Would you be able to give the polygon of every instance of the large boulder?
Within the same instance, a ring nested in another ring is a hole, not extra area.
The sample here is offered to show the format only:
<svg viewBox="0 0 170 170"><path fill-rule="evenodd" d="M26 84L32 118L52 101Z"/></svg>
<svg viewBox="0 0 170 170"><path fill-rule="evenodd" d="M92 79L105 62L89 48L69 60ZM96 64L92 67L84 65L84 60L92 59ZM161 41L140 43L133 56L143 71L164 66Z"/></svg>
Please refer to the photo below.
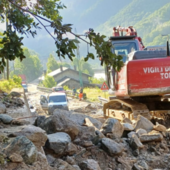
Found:
<svg viewBox="0 0 170 170"><path fill-rule="evenodd" d="M38 127L36 127L32 125L27 125L29 126L24 126L20 131L12 133L16 136L25 136L30 140L38 147L44 146L47 139L47 136L45 131Z"/></svg>
<svg viewBox="0 0 170 170"><path fill-rule="evenodd" d="M15 153L22 156L23 159L26 164L30 164L34 163L37 159L37 150L35 146L29 139L24 136L19 136L15 138L9 143L9 144L5 149L4 147L3 152L9 157L14 153Z"/></svg>
<svg viewBox="0 0 170 170"><path fill-rule="evenodd" d="M85 118L88 118L96 128L100 129L102 125L102 123L96 119L86 115L79 113L80 114L76 113L71 113L70 111L66 111L57 109L57 111L56 109L53 113L53 115L61 114L60 113L65 115L68 119L72 120L75 124L82 126L84 123Z"/></svg>
<svg viewBox="0 0 170 170"><path fill-rule="evenodd" d="M6 111L6 107L1 101L0 103L0 114L7 112Z"/></svg>
<svg viewBox="0 0 170 170"><path fill-rule="evenodd" d="M59 132L57 133L56 133L48 135L48 139L46 143L46 147L53 150L57 155L63 155L65 153L69 143L71 142L71 139L69 135L63 132Z"/></svg>
<svg viewBox="0 0 170 170"><path fill-rule="evenodd" d="M144 129L148 132L152 131L154 127L154 125L146 118L140 115L138 115L137 122L135 127L135 131L137 131L139 129Z"/></svg>
<svg viewBox="0 0 170 170"><path fill-rule="evenodd" d="M99 165L97 161L96 163L96 161L92 159L88 159L86 160L82 162L81 162L79 166L80 166L81 170L101 170L101 169Z"/></svg>
<svg viewBox="0 0 170 170"><path fill-rule="evenodd" d="M74 143L81 145L83 145L84 141L91 141L96 137L95 128L94 127L80 126L79 127L79 133L77 137L74 141Z"/></svg>
<svg viewBox="0 0 170 170"><path fill-rule="evenodd" d="M108 118L102 126L100 131L104 134L106 135L108 133L112 133L112 138L120 138L122 136L124 129L123 125L116 119L112 118L109 118L109 120Z"/></svg>
<svg viewBox="0 0 170 170"><path fill-rule="evenodd" d="M10 124L12 122L13 118L10 116L6 114L0 114L0 121L1 121L5 124Z"/></svg>
<svg viewBox="0 0 170 170"><path fill-rule="evenodd" d="M111 156L119 155L124 151L124 147L113 140L112 140L108 138L103 138L101 141L101 145L103 150L109 154Z"/></svg>
<svg viewBox="0 0 170 170"><path fill-rule="evenodd" d="M159 132L155 131L151 131L150 133L141 135L140 137L140 141L143 142L150 142L154 141L157 142L162 141L163 137Z"/></svg>
<svg viewBox="0 0 170 170"><path fill-rule="evenodd" d="M57 113L59 114L56 114L45 119L44 123L41 123L40 126L43 130L44 129L47 133L48 134L52 134L58 132L63 132L68 133L72 140L74 140L75 139L79 132L79 130L76 123L75 123L71 120L67 118L68 117L61 113Z"/></svg>

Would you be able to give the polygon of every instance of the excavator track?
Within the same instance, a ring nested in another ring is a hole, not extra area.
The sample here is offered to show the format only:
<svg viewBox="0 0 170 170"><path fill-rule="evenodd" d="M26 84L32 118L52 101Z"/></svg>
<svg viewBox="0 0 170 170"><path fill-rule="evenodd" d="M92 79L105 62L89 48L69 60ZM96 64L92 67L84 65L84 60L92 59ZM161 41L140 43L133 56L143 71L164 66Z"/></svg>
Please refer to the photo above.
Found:
<svg viewBox="0 0 170 170"><path fill-rule="evenodd" d="M137 115L141 115L152 121L155 124L157 122L162 124L166 126L166 127L170 127L170 102L168 101L161 101L161 97L144 97L146 98L139 97L141 98L119 99L113 99L110 101L104 104L103 109L105 119L106 118L112 117L118 119L118 120L122 120L126 117L130 119L130 120L137 119Z"/></svg>
<svg viewBox="0 0 170 170"><path fill-rule="evenodd" d="M131 99L114 99L110 101L109 102L104 104L103 109L105 118L106 117L114 117L120 120L126 117L130 119L136 119L138 115L141 115L147 118L147 119L151 119L151 116L149 110L146 105L138 102Z"/></svg>

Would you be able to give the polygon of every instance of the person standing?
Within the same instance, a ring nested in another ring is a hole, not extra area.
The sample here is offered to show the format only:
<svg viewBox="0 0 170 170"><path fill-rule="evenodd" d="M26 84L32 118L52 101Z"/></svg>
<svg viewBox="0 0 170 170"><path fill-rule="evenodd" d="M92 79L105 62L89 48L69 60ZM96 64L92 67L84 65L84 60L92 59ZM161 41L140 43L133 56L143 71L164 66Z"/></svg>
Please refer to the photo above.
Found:
<svg viewBox="0 0 170 170"><path fill-rule="evenodd" d="M83 96L83 88L81 86L79 96L79 100L82 100Z"/></svg>

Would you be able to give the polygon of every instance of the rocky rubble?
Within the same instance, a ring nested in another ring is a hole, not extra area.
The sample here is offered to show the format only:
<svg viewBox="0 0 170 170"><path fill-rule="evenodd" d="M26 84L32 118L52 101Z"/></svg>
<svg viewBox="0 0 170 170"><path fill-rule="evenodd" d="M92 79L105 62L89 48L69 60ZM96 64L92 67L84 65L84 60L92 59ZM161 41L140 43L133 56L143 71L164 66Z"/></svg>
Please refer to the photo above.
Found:
<svg viewBox="0 0 170 170"><path fill-rule="evenodd" d="M92 117L81 114L58 110L55 111L54 114L48 117L42 116L38 116L33 126L24 122L20 123L15 120L5 113L5 108L2 103L2 109L4 112L0 114L1 125L0 132L0 169L7 170L15 170L13 169L22 170L157 170L168 170L170 166L170 129L166 129L166 127L158 123L154 124L147 119L139 115L136 121L131 121L126 119L121 122L113 118L106 119L104 123ZM92 106L88 106L89 110Z"/></svg>

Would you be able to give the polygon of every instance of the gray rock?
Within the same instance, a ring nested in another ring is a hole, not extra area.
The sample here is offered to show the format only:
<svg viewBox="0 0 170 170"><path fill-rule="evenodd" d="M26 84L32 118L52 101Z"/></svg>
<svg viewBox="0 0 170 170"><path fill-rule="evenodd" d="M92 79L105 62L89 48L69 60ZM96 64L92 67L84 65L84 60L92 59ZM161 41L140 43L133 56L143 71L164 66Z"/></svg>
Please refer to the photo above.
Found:
<svg viewBox="0 0 170 170"><path fill-rule="evenodd" d="M36 145L38 147L44 146L47 139L47 136L45 131L38 127L31 125L27 125L29 126L24 126L20 131L12 133L16 136L25 136L35 144L33 145Z"/></svg>
<svg viewBox="0 0 170 170"><path fill-rule="evenodd" d="M67 118L71 120L76 124L82 126L84 123L85 118L88 118L96 128L100 129L102 125L102 123L96 119L91 117L84 114L82 114L72 113L68 111L64 111L57 109L59 110L55 110L53 114L53 115L57 115L59 113L63 113Z"/></svg>
<svg viewBox="0 0 170 170"><path fill-rule="evenodd" d="M103 150L107 152L110 156L113 156L118 155L122 153L124 149L122 145L119 144L113 140L112 140L108 138L104 138L101 140L102 148Z"/></svg>
<svg viewBox="0 0 170 170"><path fill-rule="evenodd" d="M48 139L46 143L46 147L53 150L57 155L62 155L64 154L66 149L68 145L71 141L71 139L69 135L63 132L60 132L56 133L48 135Z"/></svg>
<svg viewBox="0 0 170 170"><path fill-rule="evenodd" d="M128 118L126 116L123 120L123 123L127 123L132 124L132 121Z"/></svg>
<svg viewBox="0 0 170 170"><path fill-rule="evenodd" d="M69 143L67 146L65 151L67 155L71 156L75 154L76 154L77 150L76 144L75 146L73 143Z"/></svg>
<svg viewBox="0 0 170 170"><path fill-rule="evenodd" d="M148 132L152 131L154 126L148 119L140 115L138 115L137 122L135 127L135 131L137 131L139 129L144 129Z"/></svg>
<svg viewBox="0 0 170 170"><path fill-rule="evenodd" d="M97 161L96 163L96 161L92 159L88 159L86 160L82 162L81 162L79 166L80 166L81 170L101 170L101 169L99 165Z"/></svg>
<svg viewBox="0 0 170 170"><path fill-rule="evenodd" d="M143 167L140 166L136 163L135 163L132 168L132 170L144 170Z"/></svg>
<svg viewBox="0 0 170 170"><path fill-rule="evenodd" d="M26 164L30 164L34 163L37 159L37 151L35 146L29 139L24 136L19 136L15 138L14 138L7 147L3 149L3 151L8 157L12 155L14 153L21 155L23 159Z"/></svg>
<svg viewBox="0 0 170 170"><path fill-rule="evenodd" d="M124 129L124 128L120 122L116 119L112 118L110 118L106 120L104 124L103 124L101 129L100 131L104 134L111 133L113 134L113 138L120 138L122 136Z"/></svg>
<svg viewBox="0 0 170 170"><path fill-rule="evenodd" d="M42 122L43 123L45 121L46 117L44 116L38 116L36 120L35 121L34 125L36 126L40 126Z"/></svg>
<svg viewBox="0 0 170 170"><path fill-rule="evenodd" d="M159 132L155 131L151 131L150 133L141 135L140 137L140 141L143 142L147 142L156 141L154 142L158 141L156 142L162 141L163 137Z"/></svg>
<svg viewBox="0 0 170 170"><path fill-rule="evenodd" d="M77 170L77 167L73 167L73 166L67 163L67 162L60 159L56 159L54 163L54 168L52 169L59 170Z"/></svg>
<svg viewBox="0 0 170 170"><path fill-rule="evenodd" d="M143 148L144 147L140 140L137 136L138 135L133 134L130 139L129 143L130 147L134 150Z"/></svg>
<svg viewBox="0 0 170 170"><path fill-rule="evenodd" d="M136 136L136 132L132 132L134 131L131 132L127 134L128 138L130 138L135 134Z"/></svg>
<svg viewBox="0 0 170 170"><path fill-rule="evenodd" d="M128 123L122 123L123 126L125 131L133 131L134 129L133 125Z"/></svg>
<svg viewBox="0 0 170 170"><path fill-rule="evenodd" d="M1 101L0 103L0 114L7 112L6 111L6 107Z"/></svg>
<svg viewBox="0 0 170 170"><path fill-rule="evenodd" d="M138 165L144 168L144 170L149 170L149 166L147 164L144 160L142 160L138 162Z"/></svg>
<svg viewBox="0 0 170 170"><path fill-rule="evenodd" d="M21 155L14 153L8 158L13 162L18 163L23 162L23 157L22 159Z"/></svg>
<svg viewBox="0 0 170 170"><path fill-rule="evenodd" d="M79 127L79 133L77 137L77 140L79 137L80 141L81 142L77 143L81 145L83 141L92 141L94 137L95 138L96 137L95 128L94 127L80 126Z"/></svg>
<svg viewBox="0 0 170 170"><path fill-rule="evenodd" d="M136 133L138 136L139 137L144 134L147 134L147 131L144 129L138 129L136 132Z"/></svg>
<svg viewBox="0 0 170 170"><path fill-rule="evenodd" d="M75 165L76 164L75 161L74 157L67 156L66 159L67 162L71 165Z"/></svg>
<svg viewBox="0 0 170 170"><path fill-rule="evenodd" d="M68 133L72 140L74 140L75 139L79 132L79 130L77 124L76 124L71 120L67 118L64 114L60 113L59 113L57 114L56 114L45 119L44 123L41 123L40 126L43 130L44 129L47 133L48 134L52 134L58 132L63 132Z"/></svg>
<svg viewBox="0 0 170 170"><path fill-rule="evenodd" d="M10 116L6 114L0 114L0 120L5 124L10 124L12 122L13 118Z"/></svg>
<svg viewBox="0 0 170 170"><path fill-rule="evenodd" d="M73 165L73 166L75 169L76 170L81 170L78 165Z"/></svg>
<svg viewBox="0 0 170 170"><path fill-rule="evenodd" d="M46 158L48 162L48 163L50 166L54 164L55 158L52 156L48 154L47 156L46 154Z"/></svg>

